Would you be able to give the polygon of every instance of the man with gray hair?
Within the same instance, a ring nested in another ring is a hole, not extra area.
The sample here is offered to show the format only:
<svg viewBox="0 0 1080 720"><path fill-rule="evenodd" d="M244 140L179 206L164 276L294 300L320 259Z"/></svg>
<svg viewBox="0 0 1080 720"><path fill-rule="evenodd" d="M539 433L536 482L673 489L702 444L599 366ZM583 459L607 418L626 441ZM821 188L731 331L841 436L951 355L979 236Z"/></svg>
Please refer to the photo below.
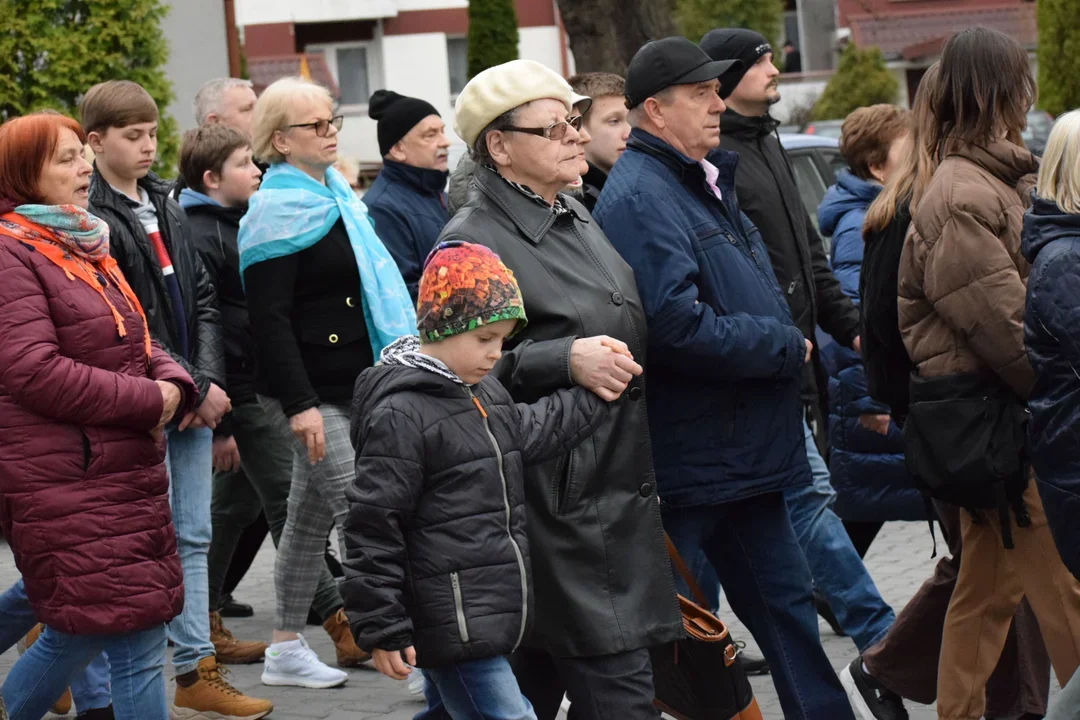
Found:
<svg viewBox="0 0 1080 720"><path fill-rule="evenodd" d="M214 123L222 123L246 133L250 136L252 132L252 119L257 98L250 80L229 77L212 79L203 84L195 96L194 110L197 123L201 126Z"/></svg>

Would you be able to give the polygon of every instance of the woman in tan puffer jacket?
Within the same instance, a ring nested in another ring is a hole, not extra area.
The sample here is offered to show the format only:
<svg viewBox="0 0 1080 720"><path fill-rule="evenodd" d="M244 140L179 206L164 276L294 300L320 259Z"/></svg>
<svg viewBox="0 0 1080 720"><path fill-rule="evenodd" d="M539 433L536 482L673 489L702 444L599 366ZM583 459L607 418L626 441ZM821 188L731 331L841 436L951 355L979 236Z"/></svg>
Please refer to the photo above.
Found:
<svg viewBox="0 0 1080 720"><path fill-rule="evenodd" d="M1020 251L1022 222L1038 163L1019 138L1036 91L1024 49L1002 33L976 28L957 33L945 47L934 105L941 163L932 178L916 182L912 224L901 258L899 280L899 323L905 344L921 378L989 376L1019 403L1026 402L1035 378L1025 351L1023 324L1028 266ZM979 720L985 710L985 685L1001 653L1012 616L1026 595L1039 621L1058 680L1065 684L1080 664L1080 586L1063 565L1051 537L1034 482L1016 488L1012 501L1016 522L1007 513L1014 549L1006 549L1000 518L993 512L961 513L963 552L959 576L946 618L938 675L938 715L944 720Z"/></svg>

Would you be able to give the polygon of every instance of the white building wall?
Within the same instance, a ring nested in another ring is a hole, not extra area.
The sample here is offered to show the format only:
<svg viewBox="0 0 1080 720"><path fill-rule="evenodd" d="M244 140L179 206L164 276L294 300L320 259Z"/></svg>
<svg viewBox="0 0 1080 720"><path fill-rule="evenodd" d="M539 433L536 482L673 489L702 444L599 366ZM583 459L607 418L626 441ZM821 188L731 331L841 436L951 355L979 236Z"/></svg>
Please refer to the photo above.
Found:
<svg viewBox="0 0 1080 720"><path fill-rule="evenodd" d="M557 26L543 26L541 27L528 27L519 29L519 58L532 60L542 63L558 73L562 74L562 55L560 45L560 33Z"/></svg>
<svg viewBox="0 0 1080 720"><path fill-rule="evenodd" d="M168 0L169 10L162 24L162 30L169 47L169 56L164 69L172 85L175 98L166 111L178 122L180 132L195 127L193 104L194 96L203 83L212 78L228 76L228 54L223 0Z"/></svg>

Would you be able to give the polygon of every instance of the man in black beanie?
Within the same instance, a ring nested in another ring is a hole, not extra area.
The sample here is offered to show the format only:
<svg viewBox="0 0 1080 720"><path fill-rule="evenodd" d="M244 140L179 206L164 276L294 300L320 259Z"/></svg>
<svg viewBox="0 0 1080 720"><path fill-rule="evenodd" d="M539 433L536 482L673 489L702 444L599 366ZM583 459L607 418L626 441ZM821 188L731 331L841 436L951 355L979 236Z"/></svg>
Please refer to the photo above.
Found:
<svg viewBox="0 0 1080 720"><path fill-rule="evenodd" d="M713 60L742 60L743 74L726 100L727 110L721 117L721 149L739 154L735 188L745 214L761 232L775 275L790 307L796 326L808 337L813 337L818 325L840 343L860 352L858 310L842 291L827 262L823 244L802 201L791 166L775 132L780 123L769 115L769 108L781 99L771 45L761 34L745 29L716 29L704 35L700 45ZM820 612L837 631L850 636L862 653L884 638L895 620L894 611L884 602L833 508L836 496L828 469L808 424L805 428L807 451L814 484L784 492L791 519L814 578L816 602ZM908 718L899 696L876 684L857 661L840 676L863 720ZM812 361L804 369L802 391L806 417L822 428L827 385L815 347Z"/></svg>
<svg viewBox="0 0 1080 720"><path fill-rule="evenodd" d="M448 176L448 150L450 143L445 134L445 126L436 108L422 99L406 97L392 91L378 90L369 99L369 116L377 121L377 137L385 165L363 199L375 224L375 231L395 260L412 297L415 302L424 261L449 218L445 192Z"/></svg>

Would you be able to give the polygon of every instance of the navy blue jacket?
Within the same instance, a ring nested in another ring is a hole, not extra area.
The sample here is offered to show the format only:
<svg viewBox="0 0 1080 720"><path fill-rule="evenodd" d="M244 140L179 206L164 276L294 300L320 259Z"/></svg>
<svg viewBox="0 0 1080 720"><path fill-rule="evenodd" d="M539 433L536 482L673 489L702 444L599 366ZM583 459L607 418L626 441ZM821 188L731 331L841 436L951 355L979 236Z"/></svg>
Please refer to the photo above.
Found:
<svg viewBox="0 0 1080 720"><path fill-rule="evenodd" d="M738 208L734 182L738 156L728 151L709 156L718 167L722 202L707 189L703 167L649 133L634 129L625 152L610 173L593 214L616 249L632 268L648 321L649 418L658 485L662 502L673 507L711 505L806 484L810 481L803 429L800 381L805 355L804 336L794 325L759 233Z"/></svg>
<svg viewBox="0 0 1080 720"><path fill-rule="evenodd" d="M1080 443L1077 429L1080 424L1080 258L1080 215L1064 213L1051 201L1035 198L1033 206L1025 215L1021 251L1033 266L1028 279L1024 327L1027 353L1037 378L1028 402L1031 418L1028 428L1031 458L1048 521L1063 560L1071 572L1080 579Z"/></svg>
<svg viewBox="0 0 1080 720"><path fill-rule="evenodd" d="M834 488L837 492L835 511L844 520L865 522L926 519L924 502L906 472L903 441L900 428L893 422L886 437L859 426L858 419L861 414L889 414L891 409L869 398L865 368L859 355L819 332L819 345L822 364L829 376L829 403L828 434L830 449L829 464ZM829 188L817 211L820 229L823 235L832 237L831 265L845 295L859 306L859 283L864 249L863 224L868 207L881 191L881 186L856 177L848 171L840 171L836 184Z"/></svg>
<svg viewBox="0 0 1080 720"><path fill-rule="evenodd" d="M415 302L424 262L449 219L445 191L448 172L415 167L387 160L383 168L370 188L363 197L378 236L394 259Z"/></svg>

